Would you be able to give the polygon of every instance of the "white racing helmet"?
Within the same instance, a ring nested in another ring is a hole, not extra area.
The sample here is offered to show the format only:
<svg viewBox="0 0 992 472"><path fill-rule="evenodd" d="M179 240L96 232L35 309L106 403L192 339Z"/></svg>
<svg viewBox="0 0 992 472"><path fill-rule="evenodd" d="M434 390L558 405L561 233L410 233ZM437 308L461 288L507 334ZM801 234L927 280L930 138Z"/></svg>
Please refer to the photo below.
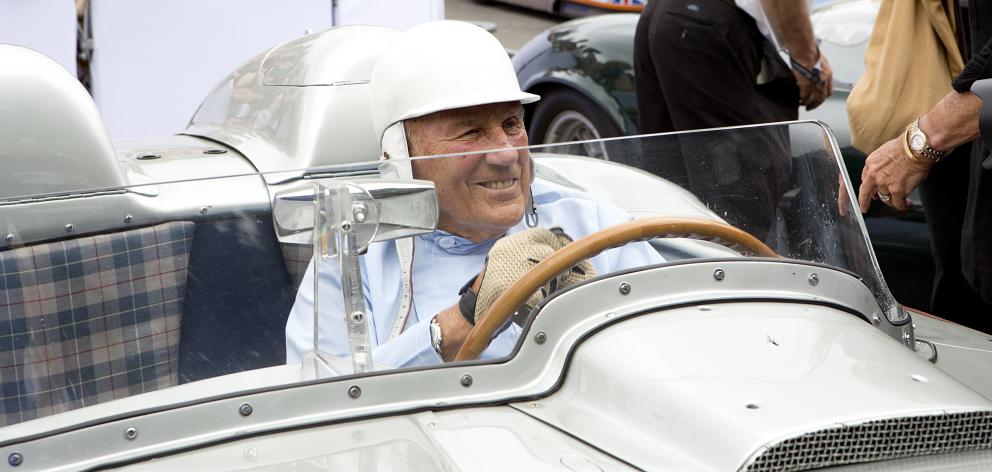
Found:
<svg viewBox="0 0 992 472"><path fill-rule="evenodd" d="M377 62L371 77L370 94L373 126L385 154L398 160L409 157L403 121L440 111L487 104L516 101L526 104L539 100L539 96L521 91L515 72L507 52L494 36L478 26L465 22L445 20L421 24L398 35ZM383 175L399 178L412 178L408 162L395 162L382 168Z"/></svg>
<svg viewBox="0 0 992 472"><path fill-rule="evenodd" d="M478 26L458 21L438 21L418 25L396 36L378 61L371 75L370 97L373 125L385 156L390 156L380 167L380 175L389 178L413 178L403 121L440 111L496 103L518 101L524 104L539 100L539 96L521 91L515 72L507 52L494 36ZM395 240L402 273L403 293L390 337L395 337L405 328L412 304L412 285L413 243L410 238Z"/></svg>

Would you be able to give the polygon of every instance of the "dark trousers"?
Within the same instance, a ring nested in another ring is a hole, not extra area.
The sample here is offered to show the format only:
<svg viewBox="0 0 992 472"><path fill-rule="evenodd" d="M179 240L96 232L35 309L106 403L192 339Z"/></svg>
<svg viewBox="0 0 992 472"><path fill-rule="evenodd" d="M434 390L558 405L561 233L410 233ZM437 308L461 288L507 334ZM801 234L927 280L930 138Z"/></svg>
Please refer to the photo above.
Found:
<svg viewBox="0 0 992 472"><path fill-rule="evenodd" d="M755 22L747 13L724 0L656 0L649 3L641 15L635 34L634 56L640 133L651 133L794 120L798 118L798 87L788 67L773 51L773 47L761 34ZM770 57L772 81L757 86L756 80L765 57Z"/></svg>
<svg viewBox="0 0 992 472"><path fill-rule="evenodd" d="M962 231L965 226L969 188L965 183L969 181L971 172L971 146L962 146L933 168L927 178L921 183L920 192L931 237L931 245L935 266L935 271L930 311L934 314L986 332L991 332L989 324L992 309L966 279L962 264L970 265L971 251L962 252Z"/></svg>
<svg viewBox="0 0 992 472"><path fill-rule="evenodd" d="M798 87L788 67L778 56L750 16L726 0L652 0L642 13L635 34L634 56L640 133L653 133L794 120L798 117ZM745 133L729 133L716 140L711 134L679 136L681 152L646 149L641 166L691 191L710 208L733 224L762 239L766 238L775 222L776 207L789 182L791 163L787 134L783 128ZM763 61L769 66L771 80L760 85L756 83Z"/></svg>

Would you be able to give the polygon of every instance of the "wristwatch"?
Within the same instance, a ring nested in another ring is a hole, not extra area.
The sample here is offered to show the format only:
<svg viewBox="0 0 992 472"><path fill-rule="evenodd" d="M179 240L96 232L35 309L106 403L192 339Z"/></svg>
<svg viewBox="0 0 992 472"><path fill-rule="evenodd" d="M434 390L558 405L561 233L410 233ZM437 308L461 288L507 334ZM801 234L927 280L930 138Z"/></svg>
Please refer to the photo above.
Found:
<svg viewBox="0 0 992 472"><path fill-rule="evenodd" d="M430 331L431 345L438 355L438 356L443 358L442 353L442 330L437 320L436 315L431 321L429 325Z"/></svg>
<svg viewBox="0 0 992 472"><path fill-rule="evenodd" d="M921 156L930 163L936 163L946 155L946 151L941 151L933 148L930 145L928 136L919 128L919 118L908 127L906 134L906 138L909 145L910 149Z"/></svg>

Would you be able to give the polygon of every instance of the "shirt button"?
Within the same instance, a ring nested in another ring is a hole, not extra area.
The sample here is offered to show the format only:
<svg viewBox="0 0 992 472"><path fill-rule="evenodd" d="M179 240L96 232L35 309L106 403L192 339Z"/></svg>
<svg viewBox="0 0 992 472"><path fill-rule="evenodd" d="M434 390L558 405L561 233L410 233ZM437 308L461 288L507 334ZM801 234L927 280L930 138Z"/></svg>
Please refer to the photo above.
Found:
<svg viewBox="0 0 992 472"><path fill-rule="evenodd" d="M449 249L455 246L455 242L453 238L448 237L444 237L439 240L439 244L442 248Z"/></svg>

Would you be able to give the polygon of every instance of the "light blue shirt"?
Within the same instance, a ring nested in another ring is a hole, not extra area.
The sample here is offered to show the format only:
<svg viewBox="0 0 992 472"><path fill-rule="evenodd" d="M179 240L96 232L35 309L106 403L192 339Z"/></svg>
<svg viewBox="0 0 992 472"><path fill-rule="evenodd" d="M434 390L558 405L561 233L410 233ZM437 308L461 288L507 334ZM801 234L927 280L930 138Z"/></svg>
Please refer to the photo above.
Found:
<svg viewBox="0 0 992 472"><path fill-rule="evenodd" d="M389 242L372 244L360 260L374 361L378 366L399 367L440 363L441 359L431 345L429 324L434 315L458 302L458 289L482 270L486 256L495 240L478 243L439 230L432 233L415 237L412 273L413 304L403 331L393 339L389 339L398 311L402 294L401 270L395 243ZM625 211L590 195L545 181L536 181L532 186L534 200L537 205L540 227L562 227L575 240L594 232L633 219ZM348 355L349 349L338 270L336 266L321 272L318 346L321 351L337 356ZM313 347L313 260L312 258L286 325L287 363L297 363ZM603 252L590 260L599 275L629 268L664 262L663 258L647 243L639 242ZM519 326L512 324L496 337L482 355L483 360L504 356L511 353L521 331ZM528 228L522 220L506 234L512 234Z"/></svg>

